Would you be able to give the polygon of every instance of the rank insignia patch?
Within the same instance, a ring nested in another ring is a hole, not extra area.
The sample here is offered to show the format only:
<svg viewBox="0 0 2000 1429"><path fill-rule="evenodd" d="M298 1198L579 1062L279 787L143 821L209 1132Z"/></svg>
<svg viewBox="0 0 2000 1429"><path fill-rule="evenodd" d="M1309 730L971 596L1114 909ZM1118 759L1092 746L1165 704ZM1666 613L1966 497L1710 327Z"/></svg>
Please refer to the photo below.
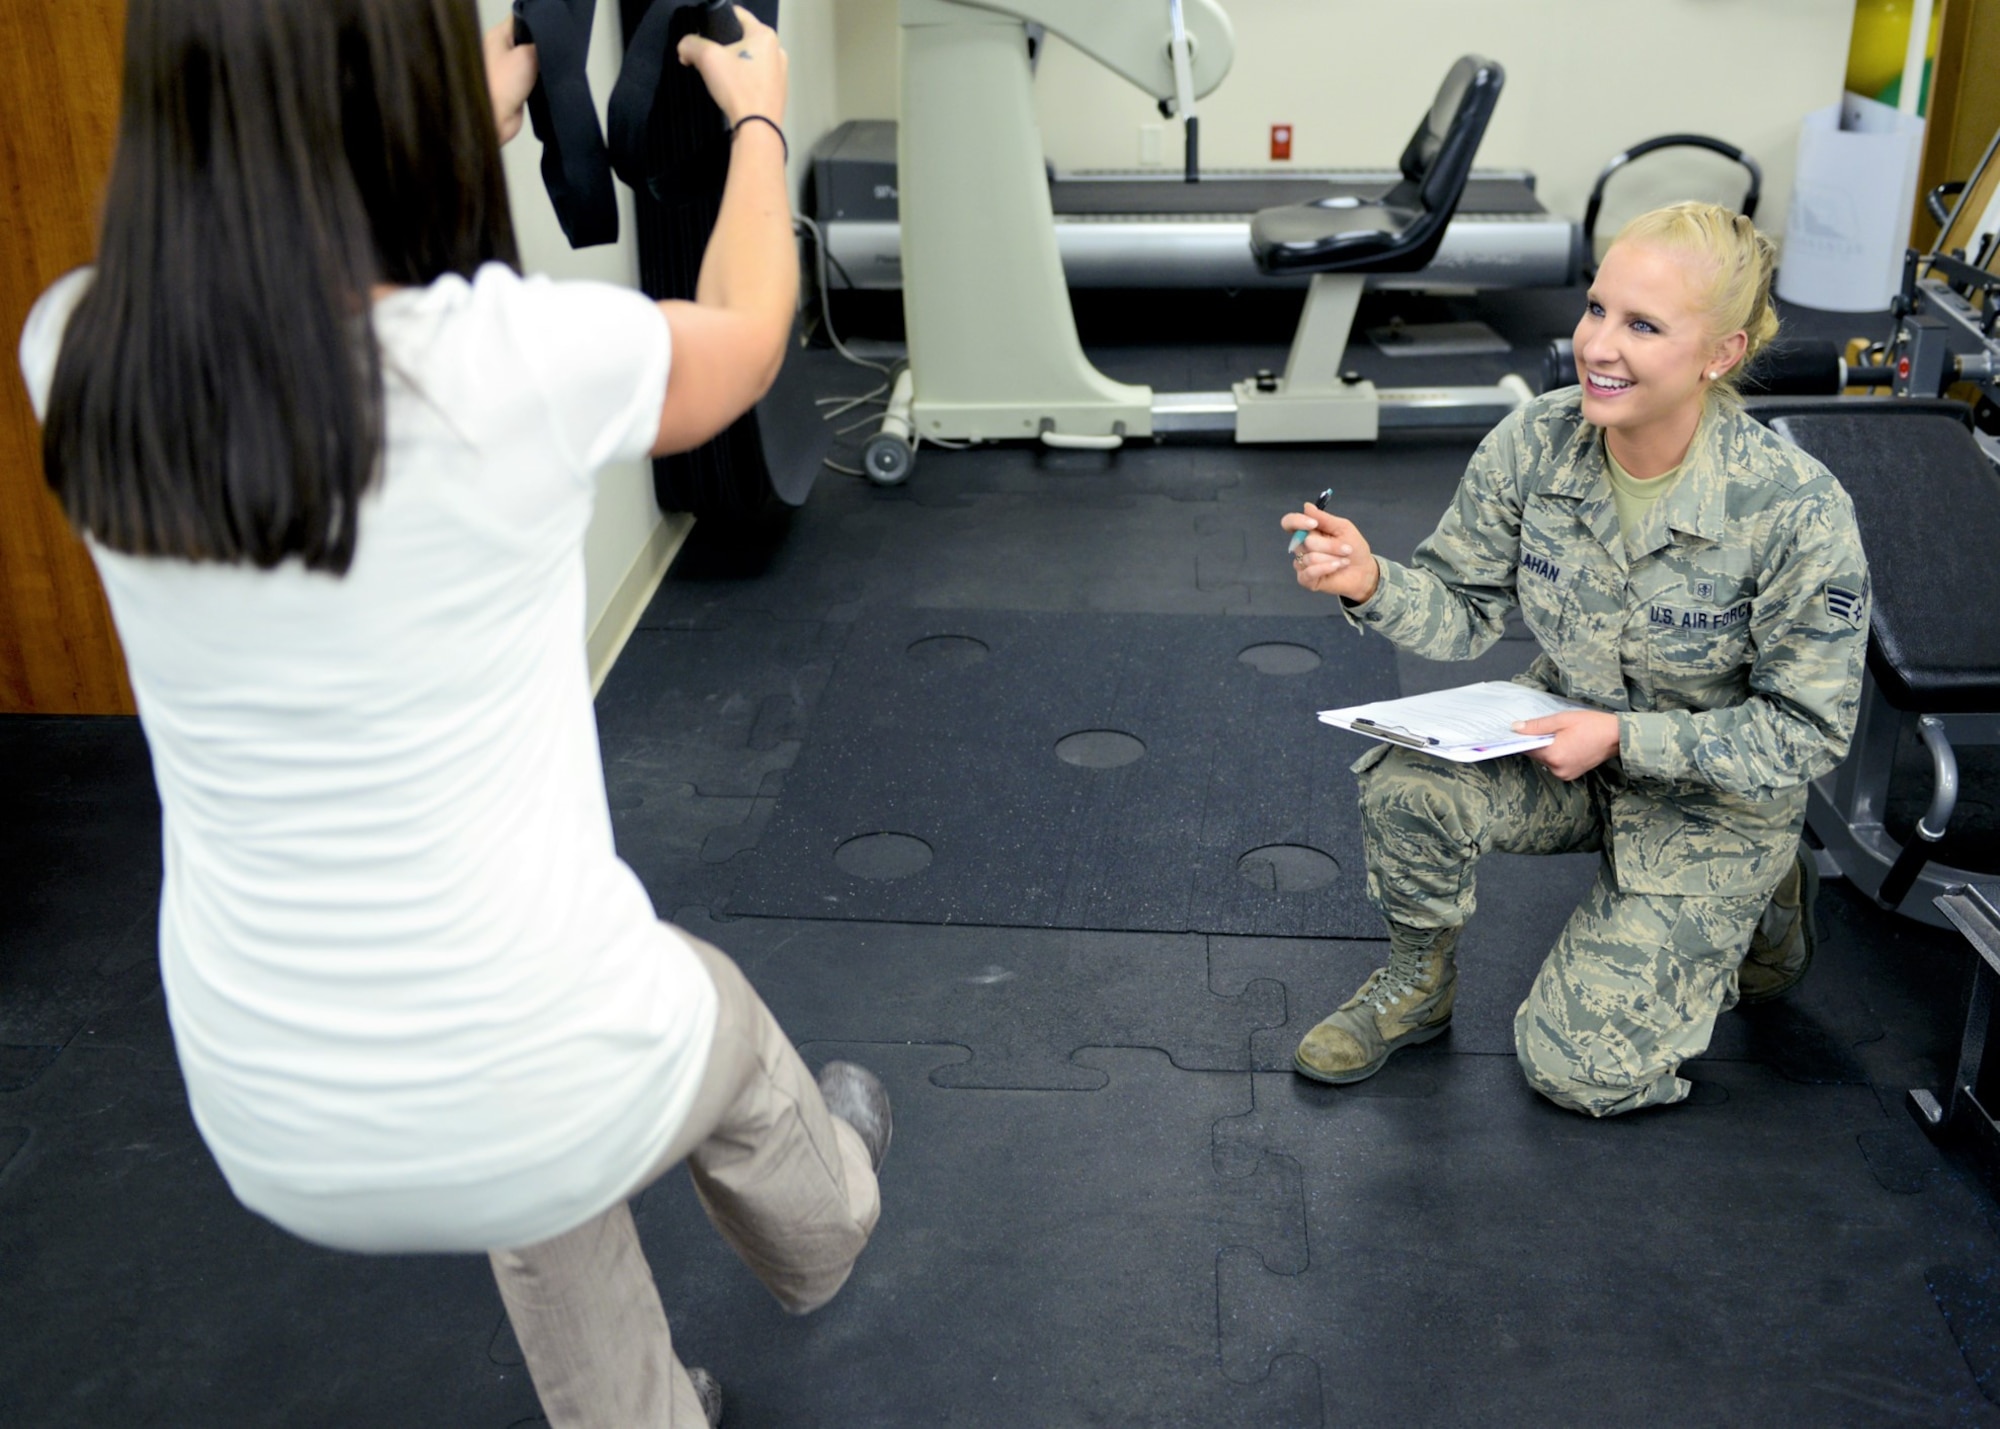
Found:
<svg viewBox="0 0 2000 1429"><path fill-rule="evenodd" d="M1824 591L1826 606L1833 617L1851 624L1859 624L1862 611L1862 599L1858 592L1829 584Z"/></svg>

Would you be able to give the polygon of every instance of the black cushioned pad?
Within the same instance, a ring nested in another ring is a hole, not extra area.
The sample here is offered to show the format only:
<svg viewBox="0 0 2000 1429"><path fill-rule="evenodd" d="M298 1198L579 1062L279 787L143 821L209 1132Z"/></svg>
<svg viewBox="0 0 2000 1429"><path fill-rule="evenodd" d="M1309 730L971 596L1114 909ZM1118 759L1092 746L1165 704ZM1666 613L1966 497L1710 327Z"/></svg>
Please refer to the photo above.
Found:
<svg viewBox="0 0 2000 1429"><path fill-rule="evenodd" d="M1772 427L1826 464L1853 498L1873 584L1871 667L1889 700L1899 708L1928 712L1975 712L2000 709L2000 627L1992 618L2000 603L2000 479L1966 426L1946 416L1827 412L1774 418Z"/></svg>
<svg viewBox="0 0 2000 1429"><path fill-rule="evenodd" d="M1373 935L1380 925L1365 902L1352 762L1366 745L1315 721L1316 710L1395 695L1393 650L1332 618L1293 619L957 611L886 611L856 623L766 830L740 873L729 914L1176 932L1195 931L1323 936ZM836 858L847 841L884 832L929 846L929 865L904 877L854 876ZM1330 857L1324 883L1301 892L1259 887L1237 866L1244 855L1273 845L1304 849L1303 863ZM1077 767L1058 757L1057 743L1074 734L1105 731L1137 739L1144 755L1121 767ZM1263 674L1239 657L1248 647L1276 645L1311 654L1318 666L1300 674Z"/></svg>
<svg viewBox="0 0 2000 1429"><path fill-rule="evenodd" d="M1401 174L1386 171L1379 182L1353 183L1279 177L1207 175L1195 185L1170 180L1059 178L1051 187L1052 208L1057 216L1147 216L1192 218L1238 216L1337 194L1350 195L1370 204L1379 199L1401 180ZM1456 212L1472 219L1485 216L1534 216L1548 213L1529 186L1518 179L1474 179L1469 180Z"/></svg>
<svg viewBox="0 0 2000 1429"><path fill-rule="evenodd" d="M1276 1157L1298 1164L1306 1197L1308 1265L1286 1272L1257 1249L1225 1250L1217 1263L1225 1374L1247 1382L1293 1355L1313 1359L1344 1424L1994 1424L1998 1421L1937 1307L1927 1269L1991 1265L2000 1247L1975 1194L1954 1174L1882 1176L1881 1165L1941 1167L1920 1132L1862 1088L1803 1087L1752 1065L1712 1066L1692 1104L1598 1123L1558 1110L1524 1088L1512 1058L1457 1055L1435 1061L1436 1094L1413 1100L1319 1086L1289 1075L1255 1076L1255 1110L1216 1127L1216 1168L1239 1175ZM1969 1323L1968 1298L1955 1283L1953 1303Z"/></svg>

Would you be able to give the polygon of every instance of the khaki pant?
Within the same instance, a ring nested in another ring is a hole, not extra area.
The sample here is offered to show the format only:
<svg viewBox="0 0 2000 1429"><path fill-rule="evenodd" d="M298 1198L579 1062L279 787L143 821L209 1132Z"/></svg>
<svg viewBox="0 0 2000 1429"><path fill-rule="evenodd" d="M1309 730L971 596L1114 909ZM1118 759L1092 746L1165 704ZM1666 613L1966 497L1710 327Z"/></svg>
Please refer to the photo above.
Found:
<svg viewBox="0 0 2000 1429"><path fill-rule="evenodd" d="M880 1215L878 1187L865 1145L852 1127L829 1114L813 1077L752 987L726 955L696 939L694 945L718 990L718 1021L706 1074L686 1122L647 1182L685 1158L704 1209L724 1238L787 1310L801 1315L829 1301L845 1281ZM583 1225L538 1245L491 1253L493 1272L552 1429L696 1429L706 1424L689 1376L673 1352L670 1330L627 1203L620 1203Z"/></svg>
<svg viewBox="0 0 2000 1429"><path fill-rule="evenodd" d="M1607 860L1546 959L1514 1021L1516 1053L1528 1083L1554 1103L1599 1117L1682 1100L1691 1086L1676 1074L1681 1063L1707 1049L1718 1013L1736 1002L1737 970L1769 896L1672 896L1620 891ZM1476 861L1488 851L1528 854L1605 851L1605 812L1591 776L1567 783L1524 756L1457 764L1393 748L1359 775L1369 899L1390 925L1391 938L1462 926L1474 913Z"/></svg>

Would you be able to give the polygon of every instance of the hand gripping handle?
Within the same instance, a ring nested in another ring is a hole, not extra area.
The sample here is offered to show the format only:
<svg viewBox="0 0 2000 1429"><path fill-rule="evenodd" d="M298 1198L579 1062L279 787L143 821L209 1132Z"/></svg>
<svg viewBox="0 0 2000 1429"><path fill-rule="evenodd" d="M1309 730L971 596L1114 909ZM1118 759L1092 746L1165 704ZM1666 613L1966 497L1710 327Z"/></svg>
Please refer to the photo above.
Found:
<svg viewBox="0 0 2000 1429"><path fill-rule="evenodd" d="M704 37L717 44L733 44L742 39L744 33L731 0L704 0L701 32Z"/></svg>

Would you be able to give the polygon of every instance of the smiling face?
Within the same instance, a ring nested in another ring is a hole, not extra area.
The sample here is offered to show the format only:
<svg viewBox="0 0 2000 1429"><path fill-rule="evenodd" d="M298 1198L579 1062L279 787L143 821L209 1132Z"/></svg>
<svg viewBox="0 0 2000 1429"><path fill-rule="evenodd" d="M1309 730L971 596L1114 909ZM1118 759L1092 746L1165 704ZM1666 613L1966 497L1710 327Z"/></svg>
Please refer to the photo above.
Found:
<svg viewBox="0 0 2000 1429"><path fill-rule="evenodd" d="M1700 277L1685 260L1666 250L1640 242L1620 242L1608 252L1588 293L1585 312L1574 333L1574 353L1585 419L1620 436L1622 445L1673 446L1676 436L1683 453L1699 421L1706 392L1716 376L1734 367L1743 354L1747 337L1740 331L1717 339L1708 329Z"/></svg>

